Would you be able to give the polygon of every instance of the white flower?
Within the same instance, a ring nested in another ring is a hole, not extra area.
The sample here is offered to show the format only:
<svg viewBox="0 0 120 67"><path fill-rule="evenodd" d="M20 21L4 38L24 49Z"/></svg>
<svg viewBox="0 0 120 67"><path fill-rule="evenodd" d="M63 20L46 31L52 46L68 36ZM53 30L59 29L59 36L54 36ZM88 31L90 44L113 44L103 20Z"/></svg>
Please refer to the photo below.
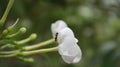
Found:
<svg viewBox="0 0 120 67"><path fill-rule="evenodd" d="M58 45L60 46L58 46L59 48L58 49L59 53L62 57L62 58L65 62L70 64L71 63L76 63L80 61L81 59L82 54L80 49L78 45L76 44L76 40L74 38L70 37L66 37L62 43Z"/></svg>
<svg viewBox="0 0 120 67"><path fill-rule="evenodd" d="M56 33L62 29L66 28L67 26L64 21L60 20L57 21L51 25L51 29L54 39L56 34Z"/></svg>
<svg viewBox="0 0 120 67"><path fill-rule="evenodd" d="M74 34L70 28L67 27L63 29L59 31L58 30L57 42L60 43L67 37L71 37L71 38L75 39L76 43L77 42L79 41L75 38Z"/></svg>
<svg viewBox="0 0 120 67"><path fill-rule="evenodd" d="M62 58L65 62L70 64L71 63L76 63L80 61L82 56L82 54L81 50L77 44L78 40L76 39L72 30L68 27L67 26L64 22L65 21L58 20L60 21L56 21L56 23L53 23L51 27L51 28L53 35L53 36L57 41L59 45L58 46L58 51Z"/></svg>

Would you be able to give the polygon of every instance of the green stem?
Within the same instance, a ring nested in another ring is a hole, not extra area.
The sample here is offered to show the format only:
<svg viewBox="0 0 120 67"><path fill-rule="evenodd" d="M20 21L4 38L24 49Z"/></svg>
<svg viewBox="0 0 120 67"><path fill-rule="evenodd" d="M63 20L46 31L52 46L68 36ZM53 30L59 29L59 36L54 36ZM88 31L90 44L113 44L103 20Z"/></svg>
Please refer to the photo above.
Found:
<svg viewBox="0 0 120 67"><path fill-rule="evenodd" d="M26 62L34 62L34 59L30 57L31 58L25 57L16 57L19 59Z"/></svg>
<svg viewBox="0 0 120 67"><path fill-rule="evenodd" d="M8 57L12 57L16 56L20 54L20 50L18 51L13 52L15 53L11 52L13 53L9 52L12 54L7 53L9 54L5 53L8 55L0 55L0 57L4 57L4 58Z"/></svg>
<svg viewBox="0 0 120 67"><path fill-rule="evenodd" d="M57 51L58 49L58 47L54 47L52 48L42 49L31 51L25 51L20 54L24 56L31 55L38 53L44 53L48 52Z"/></svg>
<svg viewBox="0 0 120 67"><path fill-rule="evenodd" d="M4 51L0 52L0 54L11 54L19 52L21 50L14 50L12 51Z"/></svg>
<svg viewBox="0 0 120 67"><path fill-rule="evenodd" d="M5 57L3 58L9 57L13 57L19 54L15 53L14 54L4 55L0 55L0 57Z"/></svg>
<svg viewBox="0 0 120 67"><path fill-rule="evenodd" d="M54 42L54 39L50 39L50 40L45 41L31 46L24 47L25 50L30 50L38 48L44 46L49 45L49 44Z"/></svg>
<svg viewBox="0 0 120 67"><path fill-rule="evenodd" d="M28 38L18 41L14 41L15 44L20 45L24 44L35 39L36 39L37 35L35 33L31 34Z"/></svg>
<svg viewBox="0 0 120 67"><path fill-rule="evenodd" d="M6 44L2 46L1 45L0 50L3 49L8 48L6 47L11 47L11 44ZM1 53L1 52L0 51L0 53Z"/></svg>
<svg viewBox="0 0 120 67"><path fill-rule="evenodd" d="M21 29L20 27L20 30L13 34L7 35L6 38L11 38L22 34L26 32L26 28L22 27Z"/></svg>
<svg viewBox="0 0 120 67"><path fill-rule="evenodd" d="M13 4L14 2L14 0L9 0L9 2L5 11L0 21L0 26L4 26L2 25L4 24L7 17Z"/></svg>

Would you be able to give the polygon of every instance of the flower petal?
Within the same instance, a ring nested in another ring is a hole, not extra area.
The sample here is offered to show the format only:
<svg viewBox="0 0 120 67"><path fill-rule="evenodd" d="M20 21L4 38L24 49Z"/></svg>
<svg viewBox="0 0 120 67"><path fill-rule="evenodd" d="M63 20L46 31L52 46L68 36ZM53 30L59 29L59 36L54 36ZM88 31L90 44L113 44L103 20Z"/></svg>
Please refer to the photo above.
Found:
<svg viewBox="0 0 120 67"><path fill-rule="evenodd" d="M77 44L78 48L77 46L78 52L78 53L75 58L74 57L73 63L77 63L81 60L82 56L82 54L81 50Z"/></svg>
<svg viewBox="0 0 120 67"><path fill-rule="evenodd" d="M53 32L53 37L55 38L56 33L61 30L67 27L66 23L64 21L60 20L59 20L54 23L52 23L51 28L52 34Z"/></svg>
<svg viewBox="0 0 120 67"><path fill-rule="evenodd" d="M58 32L57 42L59 43L63 42L61 41L65 39L63 38L70 37L74 38L74 34L72 30L69 28L67 27ZM76 41L77 43L77 38Z"/></svg>
<svg viewBox="0 0 120 67"><path fill-rule="evenodd" d="M74 61L74 56L71 56L61 55L62 59L67 63L69 64L72 63L73 59Z"/></svg>
<svg viewBox="0 0 120 67"><path fill-rule="evenodd" d="M64 41L60 44L59 43L59 48L58 49L59 53L62 57L65 62L68 63L76 63L80 61L82 55L81 51L79 47L76 43L75 38L66 37Z"/></svg>

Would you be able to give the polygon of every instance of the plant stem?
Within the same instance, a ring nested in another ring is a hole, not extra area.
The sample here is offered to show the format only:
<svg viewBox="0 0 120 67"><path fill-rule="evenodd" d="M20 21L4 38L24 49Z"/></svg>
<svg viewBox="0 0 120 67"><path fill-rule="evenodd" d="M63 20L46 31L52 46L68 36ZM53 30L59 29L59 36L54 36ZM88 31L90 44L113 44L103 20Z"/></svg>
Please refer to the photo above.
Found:
<svg viewBox="0 0 120 67"><path fill-rule="evenodd" d="M48 52L57 51L58 47L54 47L52 48L42 49L31 51L25 51L20 54L24 56L31 55L38 53L44 53Z"/></svg>
<svg viewBox="0 0 120 67"><path fill-rule="evenodd" d="M8 55L0 55L0 57L4 57L4 58L8 57L12 57L16 56L20 54L20 50L16 50L16 51L11 52L13 51L6 53L8 52L2 52L6 54ZM13 52L14 52L14 53L13 54ZM10 54L9 55L9 53L10 53Z"/></svg>
<svg viewBox="0 0 120 67"><path fill-rule="evenodd" d="M9 2L5 11L0 21L0 26L4 26L2 25L4 24L7 17L13 4L14 2L14 0L9 0Z"/></svg>
<svg viewBox="0 0 120 67"><path fill-rule="evenodd" d="M12 51L4 51L0 52L0 54L11 54L19 52L21 50L14 50Z"/></svg>
<svg viewBox="0 0 120 67"><path fill-rule="evenodd" d="M54 39L50 39L50 40L45 41L31 46L24 47L25 50L30 50L38 48L44 46L49 45L49 44L54 42Z"/></svg>
<svg viewBox="0 0 120 67"><path fill-rule="evenodd" d="M12 38L16 36L20 35L26 32L26 28L22 27L21 29L20 27L20 30L13 34L7 35L6 38Z"/></svg>
<svg viewBox="0 0 120 67"><path fill-rule="evenodd" d="M14 43L18 45L22 45L32 40L36 39L37 35L35 33L31 34L28 38L18 41L14 41Z"/></svg>

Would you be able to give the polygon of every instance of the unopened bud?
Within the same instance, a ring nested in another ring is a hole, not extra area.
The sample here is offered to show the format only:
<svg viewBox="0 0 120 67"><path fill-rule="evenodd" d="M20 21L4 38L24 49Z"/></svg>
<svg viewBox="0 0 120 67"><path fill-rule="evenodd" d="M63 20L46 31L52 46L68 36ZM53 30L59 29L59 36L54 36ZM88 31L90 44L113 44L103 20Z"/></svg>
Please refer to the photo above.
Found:
<svg viewBox="0 0 120 67"><path fill-rule="evenodd" d="M25 27L21 27L23 28L20 28L20 32L23 33L25 33L27 29Z"/></svg>
<svg viewBox="0 0 120 67"><path fill-rule="evenodd" d="M33 40L37 38L37 34L33 33L34 34L31 34L29 38L32 40Z"/></svg>

